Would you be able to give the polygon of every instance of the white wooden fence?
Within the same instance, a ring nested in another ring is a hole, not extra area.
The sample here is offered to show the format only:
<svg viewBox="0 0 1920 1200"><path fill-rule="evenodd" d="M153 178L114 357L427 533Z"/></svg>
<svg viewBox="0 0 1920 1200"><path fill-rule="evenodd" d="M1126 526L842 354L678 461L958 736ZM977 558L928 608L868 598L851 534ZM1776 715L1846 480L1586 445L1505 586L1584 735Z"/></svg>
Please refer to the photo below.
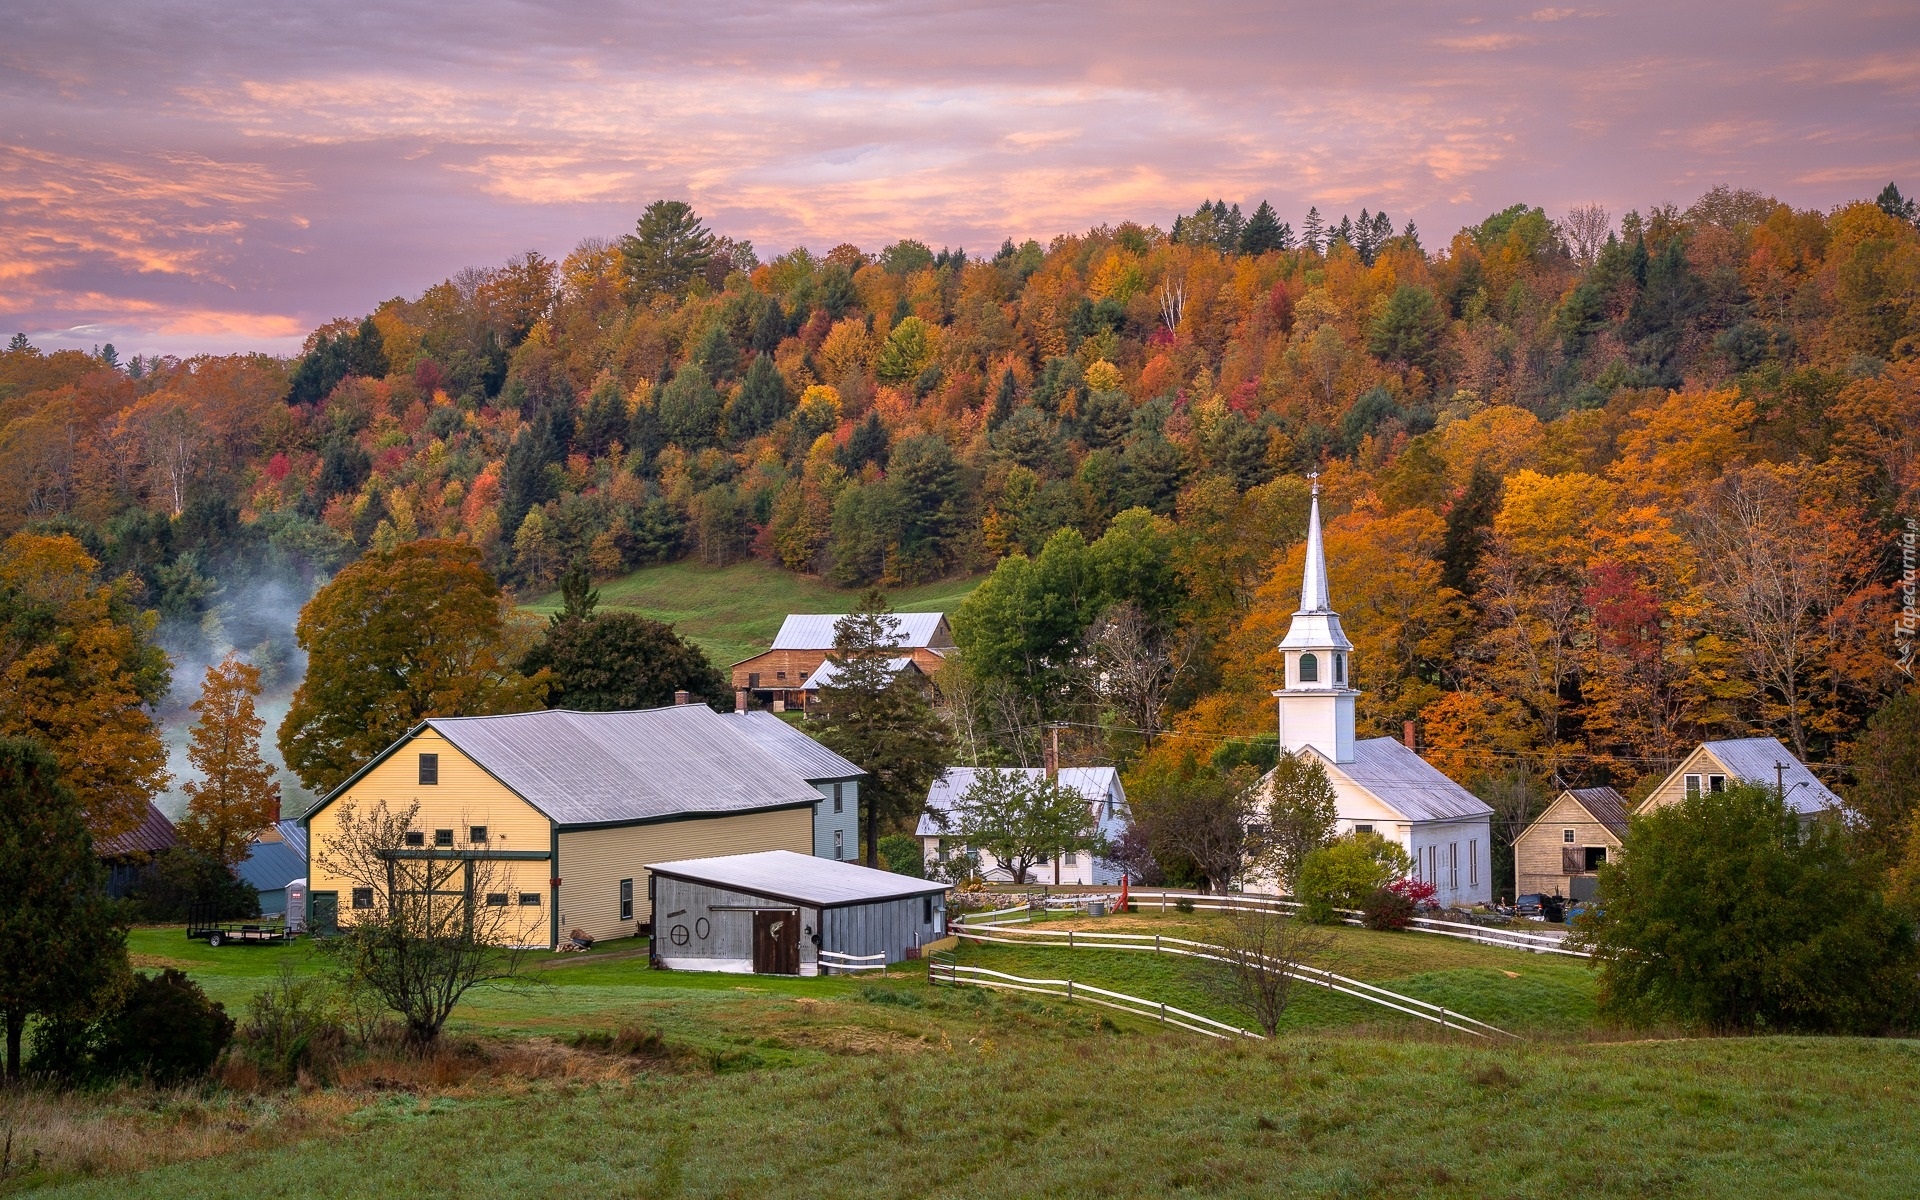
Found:
<svg viewBox="0 0 1920 1200"><path fill-rule="evenodd" d="M861 956L823 950L818 953L819 970L824 974L834 970L850 972L871 971L884 972L887 965L885 953Z"/></svg>
<svg viewBox="0 0 1920 1200"><path fill-rule="evenodd" d="M942 961L929 960L929 981L1049 995L1070 1001L1095 1004L1136 1016L1152 1019L1210 1037L1226 1039L1237 1037L1265 1040L1262 1035L1160 1002L1147 1000L1068 979L1036 979Z"/></svg>
<svg viewBox="0 0 1920 1200"><path fill-rule="evenodd" d="M1141 951L1230 962L1224 947L1207 943L1155 935L1069 930L1022 930L1006 928L1004 924L979 925L970 923L955 924L950 931L963 940L1010 945ZM1519 1036L1441 1006L1319 968L1298 964L1281 970L1291 978L1449 1028L1491 1040L1491 1034L1522 1041Z"/></svg>

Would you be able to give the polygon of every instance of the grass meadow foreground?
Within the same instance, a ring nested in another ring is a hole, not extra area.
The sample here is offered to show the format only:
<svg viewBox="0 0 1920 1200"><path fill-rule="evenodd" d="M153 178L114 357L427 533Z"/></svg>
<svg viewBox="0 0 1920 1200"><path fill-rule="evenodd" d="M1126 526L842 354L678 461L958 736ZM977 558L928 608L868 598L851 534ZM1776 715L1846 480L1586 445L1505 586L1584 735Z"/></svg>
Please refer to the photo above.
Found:
<svg viewBox="0 0 1920 1200"><path fill-rule="evenodd" d="M0 1190L73 1197L259 1197L297 1184L305 1195L976 1196L980 1195L1621 1196L1903 1196L1920 1168L1920 1141L1907 1104L1920 1084L1920 1044L1885 1039L1628 1039L1593 1026L1591 981L1580 963L1410 935L1343 932L1334 969L1448 1004L1529 1035L1528 1042L1494 1046L1303 991L1288 1032L1274 1042L1215 1043L1098 1009L969 989L929 988L918 969L869 980L776 980L650 972L631 944L547 960L529 989L485 995L461 1010L442 1050L431 1058L363 1061L294 1088L262 1089L231 1069L224 1085L169 1093L133 1087L101 1093L28 1093L0 1098L0 1125L16 1135ZM1013 972L1072 977L1217 1013L1186 964L1148 955L987 947L962 950L963 960ZM289 962L312 971L309 953L200 947L169 931L140 931L132 940L143 965L181 964L234 1009ZM1170 934L1205 935L1207 917L1130 918Z"/></svg>

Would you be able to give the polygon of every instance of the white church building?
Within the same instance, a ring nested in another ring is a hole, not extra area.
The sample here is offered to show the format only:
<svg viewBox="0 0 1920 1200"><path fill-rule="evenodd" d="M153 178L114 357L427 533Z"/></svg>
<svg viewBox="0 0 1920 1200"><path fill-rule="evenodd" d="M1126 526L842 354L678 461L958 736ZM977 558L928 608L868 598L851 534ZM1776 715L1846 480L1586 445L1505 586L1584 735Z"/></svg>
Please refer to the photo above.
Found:
<svg viewBox="0 0 1920 1200"><path fill-rule="evenodd" d="M1277 691L1279 747L1295 754L1308 753L1320 760L1336 793L1336 832L1371 831L1399 844L1410 856L1416 877L1435 884L1438 904L1464 906L1491 902L1490 852L1491 808L1393 737L1356 740L1352 647L1330 602L1316 482L1313 487L1300 606L1280 647L1286 660L1284 686Z"/></svg>

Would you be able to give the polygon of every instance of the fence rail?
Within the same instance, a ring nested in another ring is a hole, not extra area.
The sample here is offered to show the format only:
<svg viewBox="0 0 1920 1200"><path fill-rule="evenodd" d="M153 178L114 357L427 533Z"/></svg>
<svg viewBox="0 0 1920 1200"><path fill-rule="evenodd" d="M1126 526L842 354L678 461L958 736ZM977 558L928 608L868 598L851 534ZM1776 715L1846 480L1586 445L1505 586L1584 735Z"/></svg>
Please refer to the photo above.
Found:
<svg viewBox="0 0 1920 1200"><path fill-rule="evenodd" d="M984 943L1029 946L1142 951L1231 963L1226 949L1214 944L1155 935L1066 930L1017 930L998 926L974 927L956 925L953 931L958 938ZM1297 964L1290 967L1273 966L1293 979L1403 1013L1425 1021L1491 1040L1491 1034L1522 1041L1518 1035L1441 1006L1316 967Z"/></svg>
<svg viewBox="0 0 1920 1200"><path fill-rule="evenodd" d="M861 956L823 950L818 953L819 969L824 972L834 970L854 972L863 971L877 971L884 972L887 966L885 953Z"/></svg>
<svg viewBox="0 0 1920 1200"><path fill-rule="evenodd" d="M1561 935L1488 927L1437 918L1414 917L1408 931L1455 938L1504 948L1590 959L1589 951L1566 947ZM1291 898L1242 893L1199 894L1158 891L1134 891L1128 898L1134 909L1164 912L1184 904L1193 911L1228 912L1250 909L1296 913L1303 905ZM1033 912L1084 911L1091 901L1118 902L1116 893L1036 897L1034 904L987 913L962 915L956 920L975 925L1003 925L1030 922ZM1364 925L1358 910L1337 909L1341 923L1356 927Z"/></svg>
<svg viewBox="0 0 1920 1200"><path fill-rule="evenodd" d="M1152 1019L1206 1036L1223 1039L1242 1038L1265 1040L1262 1035L1157 1001L1148 1000L1069 979L1034 979L977 967L963 966L950 962L929 960L929 983L945 982L955 986L973 986L1053 996L1075 1002L1095 1004L1131 1015Z"/></svg>

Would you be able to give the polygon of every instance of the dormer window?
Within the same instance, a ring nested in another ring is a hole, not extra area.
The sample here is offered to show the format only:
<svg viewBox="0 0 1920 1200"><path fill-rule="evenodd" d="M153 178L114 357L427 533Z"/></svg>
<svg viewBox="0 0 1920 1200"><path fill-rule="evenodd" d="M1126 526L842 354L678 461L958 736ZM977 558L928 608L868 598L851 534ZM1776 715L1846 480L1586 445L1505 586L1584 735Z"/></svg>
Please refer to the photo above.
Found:
<svg viewBox="0 0 1920 1200"><path fill-rule="evenodd" d="M1298 660L1298 676L1300 683L1318 682L1318 665L1317 656L1312 653L1303 653Z"/></svg>

